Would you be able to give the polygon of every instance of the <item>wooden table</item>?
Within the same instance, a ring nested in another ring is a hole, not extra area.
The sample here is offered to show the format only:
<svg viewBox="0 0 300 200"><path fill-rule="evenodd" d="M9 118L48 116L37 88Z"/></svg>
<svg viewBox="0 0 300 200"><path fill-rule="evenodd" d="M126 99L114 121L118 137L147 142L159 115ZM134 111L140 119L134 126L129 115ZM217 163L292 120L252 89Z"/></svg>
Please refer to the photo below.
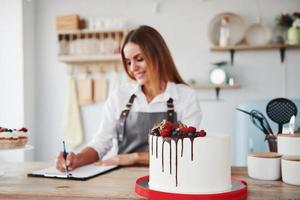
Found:
<svg viewBox="0 0 300 200"><path fill-rule="evenodd" d="M132 200L137 199L141 199L134 193L135 180L139 177L144 176L148 174L148 168L142 167L131 167L121 168L112 172L96 177L86 181L77 181L39 178L27 177L27 173L39 169L51 166L51 163L39 162L29 162L25 163L0 163L0 171L4 171L4 175L0 176L0 199L10 200L13 199L35 200L33 199L46 200L53 199L58 200L99 199L120 199L124 200L128 199ZM247 168L243 167L232 167L232 175L245 180L248 184L248 200L300 200L300 186L295 186L286 184L280 181L263 181L251 179L247 175Z"/></svg>

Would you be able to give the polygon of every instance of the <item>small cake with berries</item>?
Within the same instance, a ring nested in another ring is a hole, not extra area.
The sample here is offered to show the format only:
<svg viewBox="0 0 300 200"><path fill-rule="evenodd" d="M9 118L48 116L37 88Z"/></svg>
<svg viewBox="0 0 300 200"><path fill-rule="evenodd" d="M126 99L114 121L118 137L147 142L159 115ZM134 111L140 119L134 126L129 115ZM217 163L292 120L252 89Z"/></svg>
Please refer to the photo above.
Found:
<svg viewBox="0 0 300 200"><path fill-rule="evenodd" d="M149 188L155 190L165 192L187 194L205 194L226 192L231 190L230 139L229 135L207 135L204 130L197 131L195 127L188 126L180 122L172 123L166 120L164 120L152 127L149 137L149 157L150 161L149 168Z"/></svg>
<svg viewBox="0 0 300 200"><path fill-rule="evenodd" d="M28 141L27 131L29 131L25 128L17 129L10 129L2 127L0 127L0 149L11 149L20 148L24 147L27 143Z"/></svg>

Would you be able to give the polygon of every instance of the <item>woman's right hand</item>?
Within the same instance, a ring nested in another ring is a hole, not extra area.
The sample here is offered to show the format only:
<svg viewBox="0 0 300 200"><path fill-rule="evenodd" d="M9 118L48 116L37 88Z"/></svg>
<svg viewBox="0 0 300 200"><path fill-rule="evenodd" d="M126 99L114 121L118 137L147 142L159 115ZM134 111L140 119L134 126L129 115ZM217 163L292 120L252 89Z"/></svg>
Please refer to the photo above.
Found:
<svg viewBox="0 0 300 200"><path fill-rule="evenodd" d="M64 172L67 166L68 168L68 170L73 170L79 166L79 160L78 155L72 152L69 152L67 156L66 160L64 159L63 152L59 152L56 158L55 165L56 165L56 169L62 172Z"/></svg>

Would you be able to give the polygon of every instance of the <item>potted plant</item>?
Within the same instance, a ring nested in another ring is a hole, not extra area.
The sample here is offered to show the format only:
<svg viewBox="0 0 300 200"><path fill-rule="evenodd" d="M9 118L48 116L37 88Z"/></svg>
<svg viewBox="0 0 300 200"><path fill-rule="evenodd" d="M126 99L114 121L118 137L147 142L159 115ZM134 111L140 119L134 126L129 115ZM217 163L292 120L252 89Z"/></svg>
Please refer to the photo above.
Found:
<svg viewBox="0 0 300 200"><path fill-rule="evenodd" d="M278 30L281 30L281 34L277 34L276 42L286 42L289 44L296 44L300 43L300 29L299 31L300 23L300 12L295 12L292 14L287 13L285 14L281 14L280 16L276 17L276 23Z"/></svg>

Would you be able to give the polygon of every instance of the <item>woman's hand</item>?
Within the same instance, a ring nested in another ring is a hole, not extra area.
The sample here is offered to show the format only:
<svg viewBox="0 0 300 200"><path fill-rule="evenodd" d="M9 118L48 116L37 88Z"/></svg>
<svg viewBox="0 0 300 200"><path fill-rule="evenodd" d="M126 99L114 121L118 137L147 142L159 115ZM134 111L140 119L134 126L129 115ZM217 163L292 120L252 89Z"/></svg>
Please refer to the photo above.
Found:
<svg viewBox="0 0 300 200"><path fill-rule="evenodd" d="M64 172L67 165L69 170L73 170L81 166L95 162L99 159L97 151L90 147L86 147L77 154L73 153L74 152L69 152L67 156L66 161L63 156L63 152L59 152L59 153L57 156L55 161L56 169L62 172Z"/></svg>
<svg viewBox="0 0 300 200"><path fill-rule="evenodd" d="M113 165L128 166L133 165L137 162L138 158L138 154L136 153L132 153L130 154L120 154L115 156L111 158L106 160L102 160L97 163L100 165L105 165L103 166Z"/></svg>
<svg viewBox="0 0 300 200"><path fill-rule="evenodd" d="M69 152L66 158L66 160L64 159L63 152L59 152L59 153L56 158L55 165L56 163L56 169L62 172L64 172L67 166L68 168L68 170L72 170L78 167L79 165L78 159L79 161L78 155L72 152Z"/></svg>
<svg viewBox="0 0 300 200"><path fill-rule="evenodd" d="M102 165L106 165L104 166L111 165L127 166L134 165L148 165L149 161L148 160L148 153L139 153L135 152L137 153L124 154L120 154L115 156L111 158L106 160L102 160L97 163L97 164Z"/></svg>

